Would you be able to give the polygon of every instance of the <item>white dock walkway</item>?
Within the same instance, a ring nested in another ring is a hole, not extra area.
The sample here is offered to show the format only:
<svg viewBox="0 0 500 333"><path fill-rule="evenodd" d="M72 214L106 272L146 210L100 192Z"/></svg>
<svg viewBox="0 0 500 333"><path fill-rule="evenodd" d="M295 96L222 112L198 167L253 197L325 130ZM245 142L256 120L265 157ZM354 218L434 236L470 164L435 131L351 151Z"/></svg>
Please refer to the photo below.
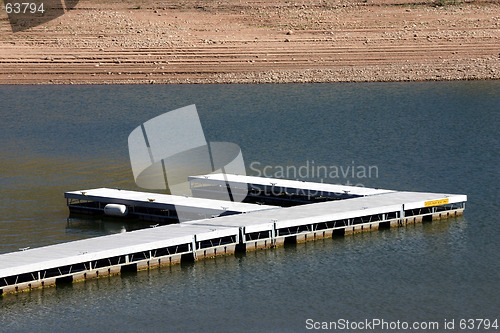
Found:
<svg viewBox="0 0 500 333"><path fill-rule="evenodd" d="M325 183L307 182L292 180L239 175L231 174L209 174L211 175L191 176L188 179L193 187L207 185L224 185L228 183L235 187L240 186L244 188L251 187L257 187L271 191L273 189L277 192L285 192L305 195L309 194L317 196L336 196L340 197L345 195L352 196L366 196L394 192L393 190L379 189L355 186L338 185Z"/></svg>
<svg viewBox="0 0 500 333"><path fill-rule="evenodd" d="M66 192L65 197L68 201L68 205L70 209L103 211L106 204L119 204L129 207L129 213L133 215L156 216L174 217L177 212L192 214L193 218L207 218L224 214L228 215L233 214L246 213L258 210L271 209L277 208L274 206L259 205L237 202L171 195L155 193L134 191L106 188L92 189Z"/></svg>
<svg viewBox="0 0 500 333"><path fill-rule="evenodd" d="M122 204L131 207L153 208L157 210L184 209L197 214L217 214L233 211L236 215L221 216L130 232L82 240L0 255L0 295L52 285L61 282L75 281L105 275L116 274L126 270L146 269L162 265L169 265L183 261L234 253L237 249L246 250L278 246L288 241L300 241L328 237L336 233L344 234L418 222L424 219L435 219L462 214L467 200L467 195L412 192L400 192L374 189L356 188L347 190L345 186L287 181L264 180L235 176L231 180L261 185L268 183L286 190L316 189L322 193L329 192L348 191L357 195L348 199L326 201L285 208L193 198L179 197L152 193L107 189L100 189L66 192L67 201L76 200L76 204L92 204L91 208L100 209L106 204ZM222 185L225 179L214 177L202 178L213 182L209 185Z"/></svg>

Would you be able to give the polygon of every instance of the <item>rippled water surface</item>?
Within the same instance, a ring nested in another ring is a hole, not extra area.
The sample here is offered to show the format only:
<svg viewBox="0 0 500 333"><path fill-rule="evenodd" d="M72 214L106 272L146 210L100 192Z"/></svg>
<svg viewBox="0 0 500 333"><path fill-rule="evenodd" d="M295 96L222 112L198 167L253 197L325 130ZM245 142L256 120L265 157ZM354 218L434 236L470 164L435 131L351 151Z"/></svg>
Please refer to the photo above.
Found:
<svg viewBox="0 0 500 333"><path fill-rule="evenodd" d="M108 331L152 332L215 331L219 332L306 331L306 319L320 321L382 319L389 321L439 321L467 318L500 319L500 228L498 222L500 81L478 81L474 82L453 82L279 85L63 86L0 86L0 253L120 232L145 227L140 222L69 217L63 192L96 187L115 187L135 189L128 158L127 137L132 130L144 121L170 110L194 103L198 109L207 140L233 142L240 145L249 175L277 171L281 167L329 167L375 166L377 171L369 177L307 175L314 180L335 183L361 183L367 186L405 190L468 194L468 201L464 217L398 228L201 261L195 264L177 266L2 297L0 301L0 331L13 332L41 331L69 332Z"/></svg>

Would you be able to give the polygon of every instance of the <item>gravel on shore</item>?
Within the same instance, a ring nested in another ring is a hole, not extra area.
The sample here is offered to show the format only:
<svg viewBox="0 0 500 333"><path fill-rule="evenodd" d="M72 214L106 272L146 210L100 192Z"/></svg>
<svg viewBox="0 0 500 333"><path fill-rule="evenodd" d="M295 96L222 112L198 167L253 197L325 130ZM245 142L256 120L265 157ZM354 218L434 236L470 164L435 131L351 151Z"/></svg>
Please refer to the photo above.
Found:
<svg viewBox="0 0 500 333"><path fill-rule="evenodd" d="M408 0L314 1L297 2L261 0L246 2L227 0L209 3L200 1L170 2L114 0L104 3L93 0L81 0L75 8L64 15L40 26L13 33L3 10L0 16L0 84L151 84L174 83L267 83L454 80L500 79L500 4L493 1L425 1L417 4Z"/></svg>

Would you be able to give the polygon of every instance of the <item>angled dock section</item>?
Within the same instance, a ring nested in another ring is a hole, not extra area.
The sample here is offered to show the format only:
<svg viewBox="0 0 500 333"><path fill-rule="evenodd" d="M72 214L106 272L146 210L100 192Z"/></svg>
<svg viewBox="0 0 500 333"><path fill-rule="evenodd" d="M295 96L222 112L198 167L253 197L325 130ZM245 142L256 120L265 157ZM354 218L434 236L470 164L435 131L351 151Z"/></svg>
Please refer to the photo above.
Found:
<svg viewBox="0 0 500 333"><path fill-rule="evenodd" d="M289 181L277 182L271 179L244 179L236 175L231 181L241 181L241 186L257 185L265 191L275 189L272 200L278 200L280 196L288 196L284 200L304 200L310 203L300 205L292 204L288 207L280 207L212 200L169 196L152 193L105 189L100 189L69 192L65 193L70 209L80 209L103 212L108 205L116 205L124 207L111 206L113 214L124 211L163 217L164 210L181 209L192 212L198 219L191 221L107 236L93 238L0 255L0 294L5 294L120 273L129 270L138 270L196 260L243 251L279 246L287 242L298 242L377 229L458 215L464 212L467 195L393 191L373 189L346 189L337 185L320 184L322 188L314 195L313 189L320 189L318 184ZM203 177L202 184L192 186L227 186L227 179L210 179L211 183L204 183L208 178ZM344 199L314 201L315 195L323 198L336 193L342 195L341 190L344 194ZM269 197L269 193L263 193L260 197ZM219 216L225 213L234 215ZM297 190L309 190L302 193Z"/></svg>

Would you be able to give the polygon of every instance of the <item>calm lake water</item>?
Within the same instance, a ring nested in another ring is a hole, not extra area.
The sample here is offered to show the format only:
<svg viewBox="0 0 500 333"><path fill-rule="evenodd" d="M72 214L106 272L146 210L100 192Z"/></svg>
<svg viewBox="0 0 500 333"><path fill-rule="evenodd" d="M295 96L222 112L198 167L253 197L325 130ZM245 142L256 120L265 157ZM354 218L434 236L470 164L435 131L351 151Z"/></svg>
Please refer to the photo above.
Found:
<svg viewBox="0 0 500 333"><path fill-rule="evenodd" d="M499 178L500 81L495 81L459 82L251 85L90 86L0 86L0 253L15 251L22 247L36 247L146 227L141 223L69 217L63 192L98 187L116 187L139 190L134 183L128 158L127 137L133 129L147 120L168 111L196 103L207 140L233 142L240 145L249 174L270 173L286 167L311 171L314 167L339 168L375 166L377 172L370 175L309 175L310 180L404 190L468 194L465 216L441 221L201 261L195 264L170 267L31 292L0 297L0 332L56 332L185 332L194 331L227 332L298 332L307 331L306 320L323 321L379 319L389 321L438 321L442 332L444 321L476 318L500 321L500 273Z"/></svg>

